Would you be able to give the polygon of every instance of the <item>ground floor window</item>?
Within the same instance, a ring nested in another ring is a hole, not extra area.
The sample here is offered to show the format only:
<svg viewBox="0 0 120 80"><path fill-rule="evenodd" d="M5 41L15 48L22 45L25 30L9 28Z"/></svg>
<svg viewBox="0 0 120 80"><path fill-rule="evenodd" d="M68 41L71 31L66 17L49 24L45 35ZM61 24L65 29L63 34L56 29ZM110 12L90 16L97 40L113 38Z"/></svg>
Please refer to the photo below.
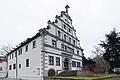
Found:
<svg viewBox="0 0 120 80"><path fill-rule="evenodd" d="M72 61L72 67L76 67L76 62L74 61Z"/></svg>
<svg viewBox="0 0 120 80"><path fill-rule="evenodd" d="M80 67L80 62L77 62L77 67Z"/></svg>
<svg viewBox="0 0 120 80"><path fill-rule="evenodd" d="M54 65L54 57L53 56L49 56L49 65Z"/></svg>
<svg viewBox="0 0 120 80"><path fill-rule="evenodd" d="M60 58L58 57L56 57L56 66L60 66Z"/></svg>
<svg viewBox="0 0 120 80"><path fill-rule="evenodd" d="M12 68L10 64L9 66L9 70L13 69Z"/></svg>
<svg viewBox="0 0 120 80"><path fill-rule="evenodd" d="M16 69L16 64L13 64L13 69Z"/></svg>
<svg viewBox="0 0 120 80"><path fill-rule="evenodd" d="M2 71L2 67L0 67L0 71Z"/></svg>

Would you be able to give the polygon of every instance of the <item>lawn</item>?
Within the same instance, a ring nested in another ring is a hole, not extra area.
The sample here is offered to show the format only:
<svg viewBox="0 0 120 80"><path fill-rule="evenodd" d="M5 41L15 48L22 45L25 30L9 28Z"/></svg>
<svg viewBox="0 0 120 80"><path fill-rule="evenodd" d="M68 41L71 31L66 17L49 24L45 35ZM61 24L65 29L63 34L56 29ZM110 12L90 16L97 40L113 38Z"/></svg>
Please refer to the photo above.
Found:
<svg viewBox="0 0 120 80"><path fill-rule="evenodd" d="M72 79L77 80L94 80L106 78L116 77L120 76L116 74L95 74L91 76L67 76L55 77L55 79L68 80L74 80Z"/></svg>

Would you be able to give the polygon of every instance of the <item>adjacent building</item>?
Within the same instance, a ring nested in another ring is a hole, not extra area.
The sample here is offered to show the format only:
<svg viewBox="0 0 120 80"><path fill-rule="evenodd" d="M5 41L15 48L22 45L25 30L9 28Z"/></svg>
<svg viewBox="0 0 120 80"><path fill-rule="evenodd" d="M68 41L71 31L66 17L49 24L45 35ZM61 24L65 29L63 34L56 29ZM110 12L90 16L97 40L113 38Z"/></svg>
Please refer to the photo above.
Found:
<svg viewBox="0 0 120 80"><path fill-rule="evenodd" d="M80 45L80 41L78 39L76 35L76 31L73 26L72 24L72 20L68 13L68 9L69 7L68 5L64 8L66 9L65 11L61 11L61 13L59 16L57 15L56 14L55 21L51 22L49 19L47 28L40 29L38 33L34 36L32 38L28 38L8 54L8 77L11 78L18 78L35 80L40 79L42 80L44 76L45 77L55 75L62 71L69 70L81 70L82 66L82 58L83 50Z"/></svg>
<svg viewBox="0 0 120 80"><path fill-rule="evenodd" d="M6 56L0 56L0 78L7 77L7 60Z"/></svg>

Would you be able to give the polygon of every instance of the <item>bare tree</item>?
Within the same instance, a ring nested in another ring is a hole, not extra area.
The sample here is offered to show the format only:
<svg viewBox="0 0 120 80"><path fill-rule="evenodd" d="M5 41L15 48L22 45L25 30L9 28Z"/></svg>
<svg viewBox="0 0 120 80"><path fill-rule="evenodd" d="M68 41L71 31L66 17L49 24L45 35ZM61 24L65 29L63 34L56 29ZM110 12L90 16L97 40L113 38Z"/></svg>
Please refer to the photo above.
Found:
<svg viewBox="0 0 120 80"><path fill-rule="evenodd" d="M96 46L94 50L95 51L91 51L95 54L94 60L96 63L95 70L94 68L95 72L100 73L108 72L108 70L110 67L108 62L104 59L103 54L104 52L100 47Z"/></svg>
<svg viewBox="0 0 120 80"><path fill-rule="evenodd" d="M13 48L9 43L5 45L0 45L0 53L1 55L5 55L9 53Z"/></svg>

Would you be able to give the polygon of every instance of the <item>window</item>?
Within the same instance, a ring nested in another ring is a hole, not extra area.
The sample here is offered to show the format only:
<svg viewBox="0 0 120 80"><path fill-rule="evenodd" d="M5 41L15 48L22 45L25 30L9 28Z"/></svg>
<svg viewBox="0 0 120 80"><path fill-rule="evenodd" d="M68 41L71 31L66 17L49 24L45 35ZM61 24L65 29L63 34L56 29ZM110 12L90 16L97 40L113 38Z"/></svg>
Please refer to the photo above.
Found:
<svg viewBox="0 0 120 80"><path fill-rule="evenodd" d="M52 46L55 47L56 47L56 41L54 40L52 40Z"/></svg>
<svg viewBox="0 0 120 80"><path fill-rule="evenodd" d="M67 46L65 45L64 44L65 48L64 46L65 50L67 50Z"/></svg>
<svg viewBox="0 0 120 80"><path fill-rule="evenodd" d="M61 49L64 50L64 46L65 45L61 44Z"/></svg>
<svg viewBox="0 0 120 80"><path fill-rule="evenodd" d="M29 67L29 59L26 59L26 67Z"/></svg>
<svg viewBox="0 0 120 80"><path fill-rule="evenodd" d="M33 41L33 48L36 48L36 41Z"/></svg>
<svg viewBox="0 0 120 80"><path fill-rule="evenodd" d="M64 25L64 29L66 30L66 25Z"/></svg>
<svg viewBox="0 0 120 80"><path fill-rule="evenodd" d="M15 53L15 57L17 57L17 50Z"/></svg>
<svg viewBox="0 0 120 80"><path fill-rule="evenodd" d="M71 34L71 29L69 27L69 31Z"/></svg>
<svg viewBox="0 0 120 80"><path fill-rule="evenodd" d="M28 49L28 45L26 45L25 50L27 53Z"/></svg>
<svg viewBox="0 0 120 80"><path fill-rule="evenodd" d="M49 65L54 65L54 57L53 56L49 56Z"/></svg>
<svg viewBox="0 0 120 80"><path fill-rule="evenodd" d="M16 69L16 64L13 64L13 69Z"/></svg>
<svg viewBox="0 0 120 80"><path fill-rule="evenodd" d="M19 64L19 68L21 68L21 64Z"/></svg>
<svg viewBox="0 0 120 80"><path fill-rule="evenodd" d="M60 58L58 57L56 57L56 66L60 66Z"/></svg>
<svg viewBox="0 0 120 80"><path fill-rule="evenodd" d="M75 45L75 40L73 40L73 44Z"/></svg>
<svg viewBox="0 0 120 80"><path fill-rule="evenodd" d="M72 61L72 67L76 67L76 62L74 61Z"/></svg>
<svg viewBox="0 0 120 80"><path fill-rule="evenodd" d="M66 41L66 34L64 34L64 38Z"/></svg>
<svg viewBox="0 0 120 80"><path fill-rule="evenodd" d="M14 58L14 53L12 53L12 58Z"/></svg>
<svg viewBox="0 0 120 80"><path fill-rule="evenodd" d="M2 71L2 67L0 67L0 71Z"/></svg>
<svg viewBox="0 0 120 80"><path fill-rule="evenodd" d="M11 54L9 55L10 57L11 60Z"/></svg>
<svg viewBox="0 0 120 80"><path fill-rule="evenodd" d="M69 36L69 41L71 44L71 38Z"/></svg>
<svg viewBox="0 0 120 80"><path fill-rule="evenodd" d="M61 37L61 33L62 32L58 31L58 37Z"/></svg>
<svg viewBox="0 0 120 80"><path fill-rule="evenodd" d="M80 62L77 62L77 67L80 67Z"/></svg>
<svg viewBox="0 0 120 80"><path fill-rule="evenodd" d="M13 69L12 68L11 64L10 66L9 64L9 70Z"/></svg>
<svg viewBox="0 0 120 80"><path fill-rule="evenodd" d="M77 49L77 55L79 55L79 51Z"/></svg>
<svg viewBox="0 0 120 80"><path fill-rule="evenodd" d="M19 49L19 55L23 54L22 53L22 49L23 48Z"/></svg>

